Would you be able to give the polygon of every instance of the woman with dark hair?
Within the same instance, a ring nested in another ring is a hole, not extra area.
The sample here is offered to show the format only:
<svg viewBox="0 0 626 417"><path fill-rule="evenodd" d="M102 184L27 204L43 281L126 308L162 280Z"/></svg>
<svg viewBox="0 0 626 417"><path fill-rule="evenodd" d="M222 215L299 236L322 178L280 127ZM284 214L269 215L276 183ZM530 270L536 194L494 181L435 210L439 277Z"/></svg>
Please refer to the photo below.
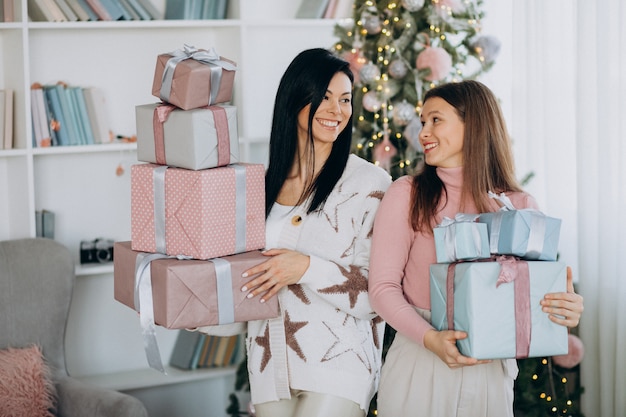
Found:
<svg viewBox="0 0 626 417"><path fill-rule="evenodd" d="M377 388L381 357L383 325L370 305L367 293L370 243L375 212L391 180L384 170L350 153L352 129L352 89L353 77L348 64L325 49L311 49L302 52L293 60L282 77L276 96L270 140L269 166L266 175L266 262L247 271L244 276L260 275L248 282L241 290L263 302L276 295L279 301L281 315L275 319L249 322L247 339L248 369L252 399L257 417L363 417Z"/></svg>
<svg viewBox="0 0 626 417"><path fill-rule="evenodd" d="M513 156L505 123L495 96L487 87L475 80L439 85L426 93L421 114L422 129L419 138L425 154L425 166L416 176L399 178L390 186L377 212L373 237L369 285L370 300L375 310L397 333L385 359L377 400L378 417L421 416L491 416L496 417L513 416L513 383L518 371L514 359L486 361L460 355L455 342L468 336L465 332L451 330L437 331L430 323L430 293L429 266L436 262L433 228L446 217L454 218L457 213L476 213L496 211L500 207L488 195L488 191L506 194L516 208L538 208L534 198L522 190L515 177ZM546 294L542 302L543 309L555 323L570 327L577 326L583 309L583 298L574 293L571 276L568 270L568 292Z"/></svg>

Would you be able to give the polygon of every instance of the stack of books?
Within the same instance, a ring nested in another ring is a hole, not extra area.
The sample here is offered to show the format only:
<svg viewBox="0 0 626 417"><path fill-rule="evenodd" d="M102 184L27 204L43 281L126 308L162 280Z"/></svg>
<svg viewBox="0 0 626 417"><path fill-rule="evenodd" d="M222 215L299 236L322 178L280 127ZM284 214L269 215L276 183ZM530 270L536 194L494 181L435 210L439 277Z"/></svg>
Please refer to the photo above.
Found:
<svg viewBox="0 0 626 417"><path fill-rule="evenodd" d="M36 83L31 86L31 105L33 136L33 147L65 146L99 144L111 142L111 136L103 91L96 87L85 87L73 86L60 82L53 85L43 85Z"/></svg>
<svg viewBox="0 0 626 417"><path fill-rule="evenodd" d="M189 20L206 19L225 19L227 15L228 0L167 0L165 10L165 19L185 19Z"/></svg>
<svg viewBox="0 0 626 417"><path fill-rule="evenodd" d="M155 20L162 19L163 16L154 5L151 0L28 0L28 7L29 17L34 21L60 22L91 21L145 20Z"/></svg>
<svg viewBox="0 0 626 417"><path fill-rule="evenodd" d="M239 360L240 354L243 350L243 334L231 336L214 336L208 335L198 332L193 332L180 329L170 359L170 365L182 369L189 370L203 368L215 368L231 366L237 364Z"/></svg>

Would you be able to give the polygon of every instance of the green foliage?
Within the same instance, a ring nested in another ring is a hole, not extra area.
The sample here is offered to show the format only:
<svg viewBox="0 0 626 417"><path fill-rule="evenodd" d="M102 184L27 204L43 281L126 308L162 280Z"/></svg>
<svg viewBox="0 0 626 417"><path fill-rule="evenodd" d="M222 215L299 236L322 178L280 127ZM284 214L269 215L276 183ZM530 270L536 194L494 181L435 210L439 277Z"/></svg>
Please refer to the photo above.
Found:
<svg viewBox="0 0 626 417"><path fill-rule="evenodd" d="M420 125L418 118L423 96L427 90L441 83L475 78L491 68L500 46L495 38L481 35L481 20L484 14L481 10L482 0L465 1L453 0L424 1L420 7L420 0L389 1L355 0L353 19L335 25L335 34L338 39L334 47L335 52L350 62L353 70L357 76L354 98L354 130L353 152L368 160L379 163L391 173L393 178L413 173L423 160L423 155L417 139ZM417 69L417 57L429 48L438 49L440 59L429 60L433 65ZM380 149L376 150L379 145L389 148L390 153L386 154ZM430 70L435 67L436 73Z"/></svg>
<svg viewBox="0 0 626 417"><path fill-rule="evenodd" d="M527 358L529 359L518 360L519 374L516 380L515 387L514 412L516 417L551 417L555 416L584 417L580 409L579 400L584 388L580 386L578 379L578 367L571 369L564 369L553 364L552 358Z"/></svg>

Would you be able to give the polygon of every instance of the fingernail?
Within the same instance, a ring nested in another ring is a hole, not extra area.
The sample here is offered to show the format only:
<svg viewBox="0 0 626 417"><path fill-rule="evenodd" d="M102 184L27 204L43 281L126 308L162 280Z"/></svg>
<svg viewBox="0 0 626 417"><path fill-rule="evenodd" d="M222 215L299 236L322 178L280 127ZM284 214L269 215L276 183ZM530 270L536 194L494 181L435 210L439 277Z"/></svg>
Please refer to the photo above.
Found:
<svg viewBox="0 0 626 417"><path fill-rule="evenodd" d="M261 298L260 301L260 303L264 303L265 301L265 299Z"/></svg>
<svg viewBox="0 0 626 417"><path fill-rule="evenodd" d="M241 289L242 292L246 292L247 291L247 287L245 286L244 285Z"/></svg>
<svg viewBox="0 0 626 417"><path fill-rule="evenodd" d="M252 298L253 297L253 293L249 293L246 297L247 298Z"/></svg>
<svg viewBox="0 0 626 417"><path fill-rule="evenodd" d="M248 273L246 272L245 271L242 275L243 279L244 278L248 277Z"/></svg>

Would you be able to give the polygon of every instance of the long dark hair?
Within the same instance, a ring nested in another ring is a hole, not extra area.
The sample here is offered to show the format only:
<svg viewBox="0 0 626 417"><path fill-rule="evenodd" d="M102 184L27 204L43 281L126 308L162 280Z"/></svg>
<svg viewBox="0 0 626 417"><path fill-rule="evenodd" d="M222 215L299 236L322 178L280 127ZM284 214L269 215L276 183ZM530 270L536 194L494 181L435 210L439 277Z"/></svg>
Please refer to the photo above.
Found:
<svg viewBox="0 0 626 417"><path fill-rule="evenodd" d="M461 82L444 84L430 90L425 94L424 103L430 98L439 97L455 108L458 115L464 123L462 203L469 200L473 201L480 212L491 211L487 192L491 190L495 192L522 191L521 187L516 179L511 143L503 116L498 101L490 89L478 81L466 80ZM432 229L441 199L446 196L445 186L436 173L436 167L424 163L423 170L414 177L411 221L414 229L424 232Z"/></svg>
<svg viewBox="0 0 626 417"><path fill-rule="evenodd" d="M269 163L266 175L265 187L266 195L266 217L273 206L294 162L298 146L298 114L306 105L311 105L308 123L308 143L307 150L311 174L314 161L314 145L312 133L312 123L315 114L326 93L329 84L334 75L339 72L345 73L353 84L354 78L347 62L334 55L328 49L314 48L303 51L297 55L287 68L280 81L275 100L269 148ZM316 177L307 179L307 185L303 194L300 198L299 204L311 197L306 213L311 213L322 206L344 171L350 152L352 136L352 116L348 124L338 137L324 166Z"/></svg>

